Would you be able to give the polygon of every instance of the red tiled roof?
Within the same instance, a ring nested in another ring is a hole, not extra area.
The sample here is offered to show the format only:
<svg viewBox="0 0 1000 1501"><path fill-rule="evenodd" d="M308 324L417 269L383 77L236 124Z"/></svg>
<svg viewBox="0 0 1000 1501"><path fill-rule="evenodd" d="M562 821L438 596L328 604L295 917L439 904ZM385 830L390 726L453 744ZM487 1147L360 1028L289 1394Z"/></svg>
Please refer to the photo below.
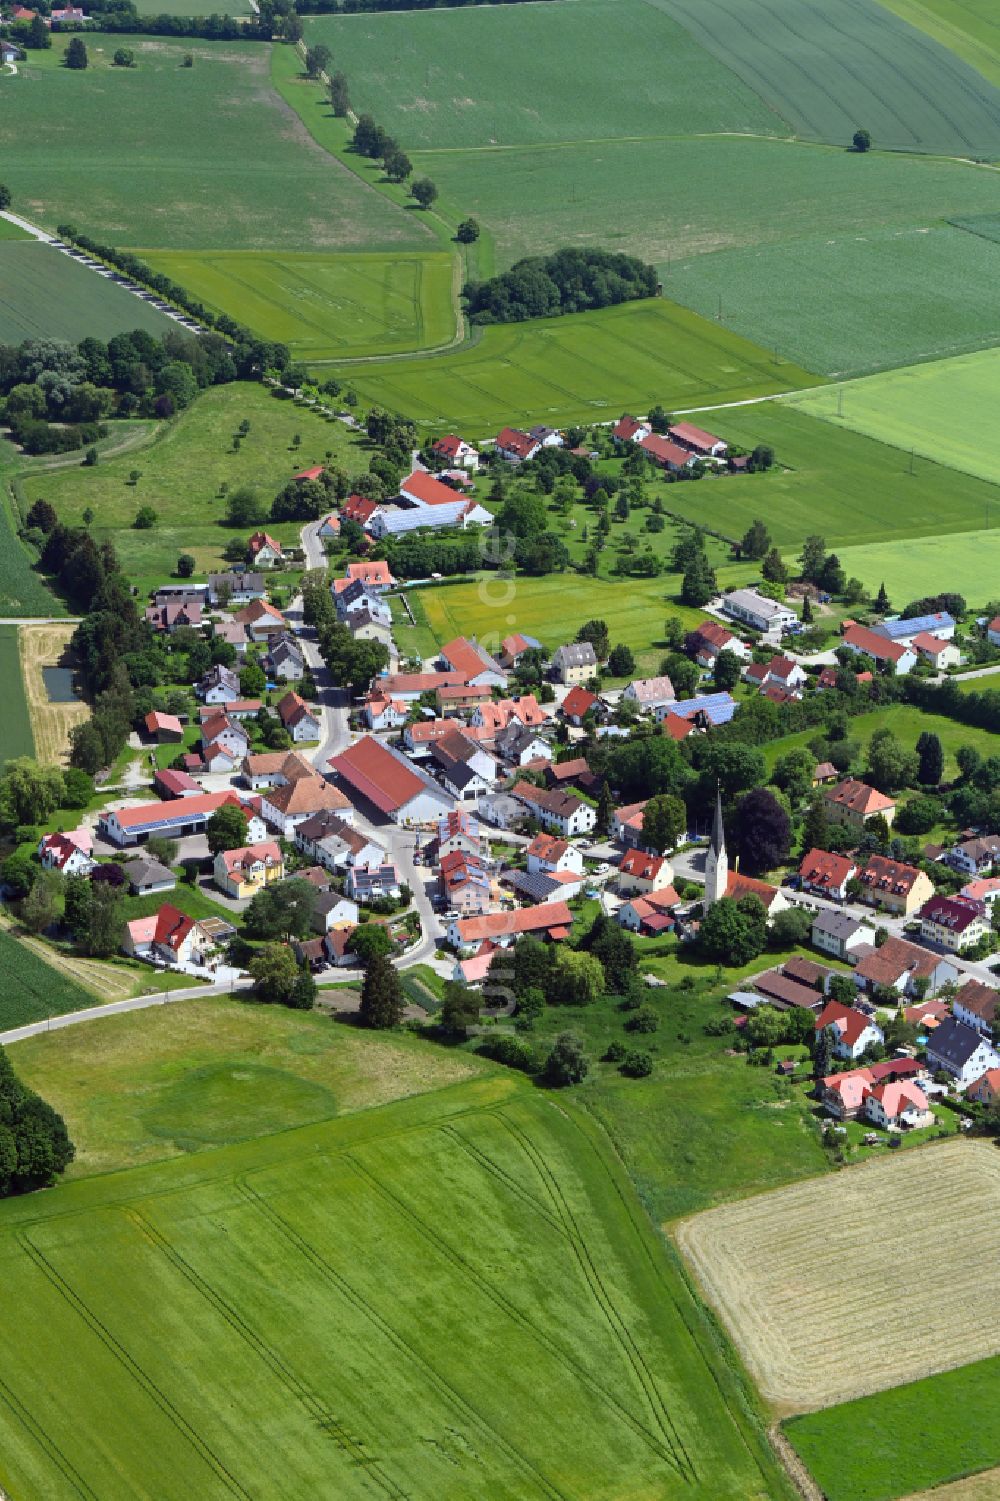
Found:
<svg viewBox="0 0 1000 1501"><path fill-rule="evenodd" d="M476 646L465 637L459 637L445 644L440 650L440 657L449 663L452 669L462 675L466 680L470 680L487 670L487 665Z"/></svg>
<svg viewBox="0 0 1000 1501"><path fill-rule="evenodd" d="M876 891L880 890L889 891L896 895L907 895L922 873L918 868L877 855L870 855L859 874L862 884Z"/></svg>
<svg viewBox="0 0 1000 1501"><path fill-rule="evenodd" d="M179 811L176 800L153 802L147 801L133 808L114 810L116 821L123 830L133 825L149 824L151 814L161 809L165 817L175 817L181 810L186 818L201 814L211 814L226 803L242 806L240 798L231 790L188 797L183 800L183 808Z"/></svg>
<svg viewBox="0 0 1000 1501"><path fill-rule="evenodd" d="M768 910L778 894L778 889L768 883L752 878L737 872L729 872L725 896L735 900L751 895L757 897Z"/></svg>
<svg viewBox="0 0 1000 1501"><path fill-rule="evenodd" d="M148 732L154 734L161 731L180 734L184 732L180 720L177 716L158 711L152 711L145 716L145 725Z"/></svg>
<svg viewBox="0 0 1000 1501"><path fill-rule="evenodd" d="M845 856L813 848L806 854L801 863L799 872L802 880L813 886L818 886L839 891L857 869L856 862Z"/></svg>
<svg viewBox="0 0 1000 1501"><path fill-rule="evenodd" d="M390 814L402 807L425 789L425 784L415 772L379 742L367 735L329 761L331 768L361 795L370 801L383 813Z"/></svg>
<svg viewBox="0 0 1000 1501"><path fill-rule="evenodd" d="M318 465L302 471L293 476L293 481L309 481L318 480L324 472L324 466Z"/></svg>
<svg viewBox="0 0 1000 1501"><path fill-rule="evenodd" d="M624 414L614 426L612 432L614 437L628 441L633 440L637 432L648 425L628 414Z"/></svg>
<svg viewBox="0 0 1000 1501"><path fill-rule="evenodd" d="M263 547L267 546L280 555L282 551L281 544L264 531L258 531L251 536L248 542L248 550L254 557Z"/></svg>
<svg viewBox="0 0 1000 1501"><path fill-rule="evenodd" d="M827 789L824 795L827 800L866 817L885 812L895 806L895 801L865 783L853 778L847 778L834 787Z"/></svg>
<svg viewBox="0 0 1000 1501"><path fill-rule="evenodd" d="M506 427L498 435L496 442L498 448L515 454L524 460L539 446L538 442L522 431Z"/></svg>
<svg viewBox="0 0 1000 1501"><path fill-rule="evenodd" d="M668 429L670 437L683 444L701 451L707 452L718 443L722 441L718 437L689 423L683 422L672 426Z"/></svg>
<svg viewBox="0 0 1000 1501"><path fill-rule="evenodd" d="M400 483L400 493L414 498L424 505L452 504L462 498L453 489L424 471L416 470Z"/></svg>
<svg viewBox="0 0 1000 1501"><path fill-rule="evenodd" d="M620 865L620 873L638 880L655 880L665 862L663 856L651 855L639 849L630 849L622 858Z"/></svg>
<svg viewBox="0 0 1000 1501"><path fill-rule="evenodd" d="M815 1024L816 1030L820 1031L830 1026L835 1026L842 1040L849 1046L853 1046L870 1024L870 1018L864 1013L835 1001L829 1001L817 1017Z"/></svg>
<svg viewBox="0 0 1000 1501"><path fill-rule="evenodd" d="M560 901L510 911L460 920L456 924L460 940L463 944L496 937L539 931L568 932L572 925L572 915L567 903Z"/></svg>
<svg viewBox="0 0 1000 1501"><path fill-rule="evenodd" d="M691 720L682 717L669 710L661 723L661 732L676 741L682 740L694 732L694 725Z"/></svg>
<svg viewBox="0 0 1000 1501"><path fill-rule="evenodd" d="M845 643L870 656L877 660L887 660L897 663L905 655L909 648L901 643L891 641L860 625L852 624L844 632L843 638Z"/></svg>
<svg viewBox="0 0 1000 1501"><path fill-rule="evenodd" d="M581 685L575 685L567 694L562 704L562 711L566 716L583 718L593 707L598 701L597 696Z"/></svg>
<svg viewBox="0 0 1000 1501"><path fill-rule="evenodd" d="M692 456L687 450L657 434L651 434L642 440L639 446L658 462L671 465L678 468L682 468L691 462Z"/></svg>
<svg viewBox="0 0 1000 1501"><path fill-rule="evenodd" d="M390 571L388 562L384 560L376 560L369 562L352 562L347 565L346 574L348 580L353 581L359 580L368 585L383 585L390 586L394 584L395 580Z"/></svg>

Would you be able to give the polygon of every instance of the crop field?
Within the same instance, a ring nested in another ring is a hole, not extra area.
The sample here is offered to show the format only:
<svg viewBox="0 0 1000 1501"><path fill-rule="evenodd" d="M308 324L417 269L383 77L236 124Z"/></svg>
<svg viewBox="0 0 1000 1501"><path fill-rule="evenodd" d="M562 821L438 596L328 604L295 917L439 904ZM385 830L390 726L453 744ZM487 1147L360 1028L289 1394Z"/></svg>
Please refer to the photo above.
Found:
<svg viewBox="0 0 1000 1501"><path fill-rule="evenodd" d="M236 252L222 251L178 253L141 252L152 266L177 281L214 310L227 313L264 338L288 344L295 358L303 361L407 351L446 343L455 335L451 258L443 252L401 252L395 255Z"/></svg>
<svg viewBox="0 0 1000 1501"><path fill-rule="evenodd" d="M1000 1333L981 1311L1000 1295L1000 1156L990 1144L955 1140L880 1160L710 1211L685 1222L678 1232L681 1246L765 1396L791 1410L826 1406L995 1354L1000 1348ZM963 1273L949 1250L956 1221L962 1223ZM841 1425L841 1444L859 1440L865 1425ZM885 1494L897 1495L928 1480L916 1475ZM857 1356L857 1331L863 1327L869 1359ZM878 1423L878 1433L897 1436L904 1425ZM993 1450L980 1464L995 1462L1000 1453L1000 1434ZM853 1320L842 1317L846 1299L856 1308ZM958 1410L948 1405L949 1423Z"/></svg>
<svg viewBox="0 0 1000 1501"><path fill-rule="evenodd" d="M765 475L713 478L673 484L661 492L668 509L738 539L756 517L764 518L776 545L789 551L807 535L818 532L837 549L890 543L897 538L938 535L945 527L950 535L985 529L987 522L1000 526L1000 488L977 478L916 457L902 450L808 416L806 407L788 402L767 402L747 407L701 413L695 420L749 449L761 442L774 447L777 468ZM962 547L961 536L953 538L955 547Z"/></svg>
<svg viewBox="0 0 1000 1501"><path fill-rule="evenodd" d="M250 16L251 8L247 0L227 0L221 12L215 0L136 0L136 8L140 15L208 16L212 14L226 14L236 17Z"/></svg>
<svg viewBox="0 0 1000 1501"><path fill-rule="evenodd" d="M881 0L885 6L910 24L926 32L967 62L991 82L1000 84L1000 20L993 0Z"/></svg>
<svg viewBox="0 0 1000 1501"><path fill-rule="evenodd" d="M19 628L15 625L0 625L0 683L3 691L4 711L0 725L0 766L8 759L20 756L34 756L35 745L22 672L18 640Z"/></svg>
<svg viewBox="0 0 1000 1501"><path fill-rule="evenodd" d="M984 350L962 357L889 371L853 383L791 398L797 408L830 422L868 435L907 451L913 450L936 461L1000 483L1000 426L994 421L1000 390L1000 350ZM949 529L953 522L949 511L947 518Z"/></svg>
<svg viewBox="0 0 1000 1501"><path fill-rule="evenodd" d="M1000 577L1000 529L914 538L840 549L838 554L849 577L857 577L873 593L883 581L892 600L902 603L938 592L944 578L974 604L984 604L996 594L995 583Z"/></svg>
<svg viewBox="0 0 1000 1501"><path fill-rule="evenodd" d="M970 352L1000 342L1000 243L948 225L808 239L692 257L673 266L669 281L669 293L704 316L714 316L721 301L726 326L741 334L774 345L787 357L829 376L863 375L890 367ZM968 286L983 288L983 295L969 300Z"/></svg>
<svg viewBox="0 0 1000 1501"><path fill-rule="evenodd" d="M404 412L422 424L456 425L478 436L493 435L505 423L531 420L553 423L602 420L661 401L665 406L704 405L795 389L814 383L815 377L676 305L656 299L580 314L484 329L482 341L471 349L390 364L358 363L344 374L361 396Z"/></svg>
<svg viewBox="0 0 1000 1501"><path fill-rule="evenodd" d="M88 1181L0 1206L5 1405L0 1410L0 1482L14 1496L154 1494L159 1498L330 1494L347 1501L373 1495L465 1501L529 1501L578 1495L684 1497L694 1501L784 1501L792 1494L682 1278L657 1240L607 1141L586 1116L497 1076L354 1116Z"/></svg>
<svg viewBox="0 0 1000 1501"><path fill-rule="evenodd" d="M326 43L349 80L354 108L372 113L408 150L563 141L732 130L784 134L787 124L723 63L716 60L660 5L641 0L577 0L571 5L502 6L306 19L306 41ZM608 80L608 55L615 56L615 76L629 83L619 88Z"/></svg>
<svg viewBox="0 0 1000 1501"><path fill-rule="evenodd" d="M949 49L872 0L844 0L832 10L804 0L743 0L736 12L722 0L660 0L666 10L684 24L698 41L735 71L785 117L799 136L849 145L858 122L863 120L878 148L986 158L1000 154L1000 91Z"/></svg>
<svg viewBox="0 0 1000 1501"><path fill-rule="evenodd" d="M0 218L0 241L17 240L31 240L32 236L26 231L4 218Z"/></svg>
<svg viewBox="0 0 1000 1501"><path fill-rule="evenodd" d="M86 39L93 66L75 73L32 55L15 78L3 80L4 107L0 120L0 158L18 210L49 227L66 220L118 244L179 249L382 250L428 246L432 243L413 215L407 215L324 152L270 86L268 47L248 42L207 43L128 37L138 65L131 71L106 65L122 37L94 35ZM195 56L191 70L179 66L185 51Z"/></svg>
<svg viewBox="0 0 1000 1501"><path fill-rule="evenodd" d="M791 1419L785 1426L786 1434L814 1475L830 1501L890 1501L916 1486L932 1486L995 1465L1000 1455L1000 1424L997 1400L1000 1360L993 1357L818 1412ZM977 1491L958 1485L953 1500L975 1497ZM982 1489L981 1496L996 1496L997 1471L992 1472L993 1490ZM933 1491L934 1501L947 1501L947 1492Z"/></svg>
<svg viewBox="0 0 1000 1501"><path fill-rule="evenodd" d="M32 239L0 242L0 342L15 344L30 338L61 338L75 343L88 335L105 339L126 329L144 328L158 337L177 325L144 301L48 245Z"/></svg>
<svg viewBox="0 0 1000 1501"><path fill-rule="evenodd" d="M995 1497L1000 1493L1000 1468L995 1468L948 1484L905 1497L905 1501L995 1501Z"/></svg>
<svg viewBox="0 0 1000 1501"><path fill-rule="evenodd" d="M10 934L6 928L0 926L0 1031L95 1005L94 997L70 978L45 962L30 948Z"/></svg>

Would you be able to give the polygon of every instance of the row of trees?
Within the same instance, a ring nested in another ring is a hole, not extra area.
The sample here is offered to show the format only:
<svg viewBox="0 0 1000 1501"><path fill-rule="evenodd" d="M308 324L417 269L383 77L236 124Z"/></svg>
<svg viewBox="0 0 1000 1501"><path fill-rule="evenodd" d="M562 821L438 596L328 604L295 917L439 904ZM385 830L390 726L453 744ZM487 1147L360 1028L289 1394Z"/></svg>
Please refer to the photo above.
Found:
<svg viewBox="0 0 1000 1501"><path fill-rule="evenodd" d="M402 184L411 178L413 169L411 161L397 141L368 114L362 114L358 119L352 139L352 149L361 156L380 162L390 182ZM428 209L438 196L437 187L428 177L412 180L408 191L421 208ZM331 99L335 112L347 113L348 107L346 100L347 83L342 75L336 74L331 82Z"/></svg>

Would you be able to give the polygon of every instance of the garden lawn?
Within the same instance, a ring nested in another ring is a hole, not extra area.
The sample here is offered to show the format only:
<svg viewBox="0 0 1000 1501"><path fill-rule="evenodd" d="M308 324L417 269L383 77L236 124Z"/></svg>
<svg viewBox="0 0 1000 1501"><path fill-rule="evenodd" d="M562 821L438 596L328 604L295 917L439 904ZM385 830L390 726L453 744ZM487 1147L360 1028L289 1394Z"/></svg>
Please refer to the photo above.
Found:
<svg viewBox="0 0 1000 1501"><path fill-rule="evenodd" d="M390 363L360 362L337 371L365 399L401 411L426 426L465 429L469 437L493 436L504 424L546 422L551 425L612 419L626 409L644 411L657 400L668 408L707 405L786 391L816 383L812 375L677 305L652 298L586 313L485 328L481 342L471 349Z"/></svg>
<svg viewBox="0 0 1000 1501"><path fill-rule="evenodd" d="M84 1181L0 1206L5 1404L0 1414L0 1483L13 1495L154 1494L162 1500L278 1493L292 1501L324 1493L359 1501L377 1491L418 1501L549 1501L558 1496L656 1495L662 1501L789 1501L794 1492L766 1444L764 1429L715 1332L647 1219L609 1143L585 1113L498 1074L358 1114ZM191 1102L180 1100L181 1125L192 1120ZM267 1075L256 1095L266 1111ZM163 1097L152 1108L168 1124Z"/></svg>
<svg viewBox="0 0 1000 1501"><path fill-rule="evenodd" d="M777 467L766 474L713 478L673 484L660 491L667 508L738 540L757 516L764 520L775 543L790 553L805 536L819 532L836 549L890 543L896 539L978 531L988 523L1000 527L1000 487L917 456L836 425L816 420L813 404L767 402L738 409L700 412L693 420L750 450L760 442L774 448ZM941 588L951 576L942 575ZM845 412L851 408L845 393Z"/></svg>
<svg viewBox="0 0 1000 1501"><path fill-rule="evenodd" d="M1000 154L1000 91L957 55L874 0L848 0L832 10L804 0L743 0L736 12L723 0L656 0L669 14L682 21L703 45L732 68L792 125L796 135L849 146L855 129L863 121L877 147L949 155L990 158Z"/></svg>
<svg viewBox="0 0 1000 1501"><path fill-rule="evenodd" d="M138 297L48 245L33 239L0 241L0 342L16 345L27 339L61 339L76 343L88 336L106 339L121 331L142 328L160 338L177 324Z"/></svg>
<svg viewBox="0 0 1000 1501"><path fill-rule="evenodd" d="M944 779L948 780L959 774L954 754L961 745L969 744L978 749L984 758L1000 753L1000 737L986 730L964 725L941 715L926 712L909 705L894 704L853 716L848 723L849 739L860 742L859 770L864 760L864 751L873 733L884 728L890 729L907 748L914 749L919 736L924 732L936 734L940 738L944 754ZM773 741L761 746L768 768L789 751L808 746L809 741L822 735L822 726ZM991 687L987 678L981 682L984 688Z"/></svg>
<svg viewBox="0 0 1000 1501"><path fill-rule="evenodd" d="M265 339L286 343L297 360L319 360L407 351L445 343L455 335L455 315L452 303L452 258L443 252L414 252L391 255L236 252L222 251L183 253L139 251L149 264L181 285L215 311L227 313Z"/></svg>
<svg viewBox="0 0 1000 1501"><path fill-rule="evenodd" d="M839 555L847 575L859 578L868 590L875 594L883 581L891 599L903 606L910 600L938 593L946 580L948 588L960 591L974 604L983 604L994 594L993 583L1000 575L1000 530L951 533L840 549ZM993 515L1000 515L1000 508Z"/></svg>
<svg viewBox="0 0 1000 1501"><path fill-rule="evenodd" d="M1000 350L983 350L977 353L888 372L791 400L796 407L838 426L846 427L992 481L1000 481L1000 425L994 420L1000 393ZM950 530L953 518L947 509L942 513ZM1000 257L1000 244L990 247ZM1000 337L1000 317L995 328Z"/></svg>
<svg viewBox="0 0 1000 1501"><path fill-rule="evenodd" d="M408 248L428 241L415 221L323 152L269 84L270 46L249 42L205 42L87 33L86 44L93 64L82 72L57 67L62 48L29 55L14 79L3 79L4 108L0 125L0 157L19 212L51 228L65 220L115 244L184 249L198 248L315 250ZM136 53L136 69L107 67L112 51L124 44ZM188 51L195 57L192 69L180 65Z"/></svg>
<svg viewBox="0 0 1000 1501"><path fill-rule="evenodd" d="M35 751L34 739L21 669L17 625L0 625L0 689L3 697L4 711L0 724L0 766L8 759L20 756L34 757Z"/></svg>
<svg viewBox="0 0 1000 1501"><path fill-rule="evenodd" d="M787 1435L830 1501L890 1501L911 1491L940 1484L996 1464L1000 1458L1000 1407L996 1401L1000 1372L1000 1357L994 1357L790 1420L784 1426Z"/></svg>
<svg viewBox="0 0 1000 1501"><path fill-rule="evenodd" d="M347 73L354 110L370 113L397 137L408 154L421 147L462 147L727 130L784 133L786 123L726 66L718 62L659 6L640 0L578 0L571 6L559 4L484 7L306 19L306 42L326 42L333 54L335 67Z"/></svg>
<svg viewBox="0 0 1000 1501"><path fill-rule="evenodd" d="M38 1036L13 1045L11 1057L20 1076L65 1115L78 1152L69 1177L90 1176L289 1129L454 1083L483 1071L473 1059L437 1048L402 1033L376 1038L316 1013L306 1014L220 997L207 997L168 1007L153 1007Z"/></svg>
<svg viewBox="0 0 1000 1501"><path fill-rule="evenodd" d="M366 468L366 457L342 423L322 418L311 410L277 398L257 383L237 383L207 389L179 416L154 428L151 443L92 467L54 470L24 469L21 483L27 505L41 496L53 503L62 521L79 526L86 507L93 509L95 535L112 537L126 571L135 583L161 582L172 573L181 552L194 555L198 576L223 565L222 551L234 537L244 538L252 528L234 531L223 524L227 504L219 489L224 483L231 491L248 486L256 491L266 513L275 495L295 472L326 462L326 454L353 472ZM150 504L159 517L153 529L135 530L132 524L139 506ZM268 524L268 529L283 542L298 540L299 523ZM250 421L250 430L235 453L231 442L242 420ZM142 477L132 486L128 476L137 469Z"/></svg>
<svg viewBox="0 0 1000 1501"><path fill-rule="evenodd" d="M95 1004L93 995L45 962L11 935L5 928L0 928L0 1032L50 1017L87 1008Z"/></svg>

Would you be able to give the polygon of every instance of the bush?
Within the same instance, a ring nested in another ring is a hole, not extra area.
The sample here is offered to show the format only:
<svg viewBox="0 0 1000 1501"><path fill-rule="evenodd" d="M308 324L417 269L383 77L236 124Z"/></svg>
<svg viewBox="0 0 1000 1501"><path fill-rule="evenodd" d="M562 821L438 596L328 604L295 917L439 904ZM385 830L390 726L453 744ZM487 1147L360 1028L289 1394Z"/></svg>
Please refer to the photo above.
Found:
<svg viewBox="0 0 1000 1501"><path fill-rule="evenodd" d="M529 1045L520 1039L503 1033L499 1033L495 1036L485 1038L477 1049L480 1054L506 1066L526 1072L533 1072L535 1065L535 1060L533 1052Z"/></svg>
<svg viewBox="0 0 1000 1501"><path fill-rule="evenodd" d="M659 1015L650 1007L641 1007L629 1016L625 1023L626 1030L630 1032L647 1034L655 1032L659 1026Z"/></svg>
<svg viewBox="0 0 1000 1501"><path fill-rule="evenodd" d="M620 1063L625 1059L628 1054L628 1050L622 1042L617 1041L611 1043L607 1049L604 1056L604 1061L615 1063Z"/></svg>
<svg viewBox="0 0 1000 1501"><path fill-rule="evenodd" d="M620 1072L624 1075L636 1078L645 1077L651 1074L653 1066L652 1056L647 1051L635 1050L627 1052L621 1063Z"/></svg>

